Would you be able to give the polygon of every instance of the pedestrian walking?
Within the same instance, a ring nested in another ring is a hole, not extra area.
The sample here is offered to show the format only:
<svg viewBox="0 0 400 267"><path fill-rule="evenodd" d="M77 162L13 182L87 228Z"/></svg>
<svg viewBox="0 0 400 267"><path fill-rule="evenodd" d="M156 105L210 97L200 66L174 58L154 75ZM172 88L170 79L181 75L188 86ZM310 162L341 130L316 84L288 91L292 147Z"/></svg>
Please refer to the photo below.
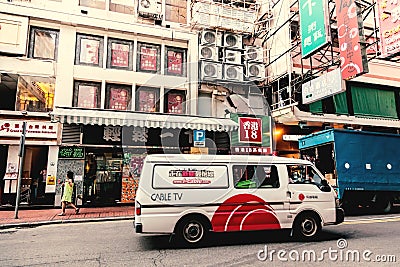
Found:
<svg viewBox="0 0 400 267"><path fill-rule="evenodd" d="M78 214L80 209L75 206L72 202L72 199L74 184L73 182L74 174L72 171L68 171L67 174L67 178L63 184L62 184L64 188L63 194L61 199L62 207L62 211L59 215L58 213L59 216L64 216L65 214L65 210L68 205L73 207L75 209L75 213Z"/></svg>

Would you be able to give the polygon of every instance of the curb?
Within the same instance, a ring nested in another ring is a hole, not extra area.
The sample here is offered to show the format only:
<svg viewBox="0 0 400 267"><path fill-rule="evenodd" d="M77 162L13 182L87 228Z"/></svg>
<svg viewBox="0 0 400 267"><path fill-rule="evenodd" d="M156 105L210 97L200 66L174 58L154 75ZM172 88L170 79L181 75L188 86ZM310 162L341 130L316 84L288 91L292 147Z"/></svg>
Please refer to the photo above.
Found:
<svg viewBox="0 0 400 267"><path fill-rule="evenodd" d="M4 224L0 225L0 229L19 228L31 228L40 226L45 225L56 224L75 223L96 222L107 221L128 220L134 220L134 216L124 216L120 217L110 217L98 218L76 219L60 220L48 221L30 222L16 223Z"/></svg>

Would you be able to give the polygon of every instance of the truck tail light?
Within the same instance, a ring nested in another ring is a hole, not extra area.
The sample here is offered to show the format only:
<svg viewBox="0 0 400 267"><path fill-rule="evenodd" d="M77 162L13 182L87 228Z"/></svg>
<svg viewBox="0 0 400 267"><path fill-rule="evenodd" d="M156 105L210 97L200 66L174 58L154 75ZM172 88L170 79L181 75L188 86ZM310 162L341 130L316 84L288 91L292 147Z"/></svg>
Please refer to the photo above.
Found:
<svg viewBox="0 0 400 267"><path fill-rule="evenodd" d="M135 207L135 213L137 216L141 215L141 204L137 201L136 200Z"/></svg>

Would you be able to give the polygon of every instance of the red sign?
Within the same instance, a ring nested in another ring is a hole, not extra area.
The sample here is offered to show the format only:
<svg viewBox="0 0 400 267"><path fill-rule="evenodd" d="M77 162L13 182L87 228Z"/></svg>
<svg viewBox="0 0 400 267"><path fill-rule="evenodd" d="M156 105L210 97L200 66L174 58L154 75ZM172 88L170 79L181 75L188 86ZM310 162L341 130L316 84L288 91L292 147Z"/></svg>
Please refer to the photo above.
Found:
<svg viewBox="0 0 400 267"><path fill-rule="evenodd" d="M380 28L380 37L382 52L382 56L388 56L400 52L400 1L377 0L378 9L378 13Z"/></svg>
<svg viewBox="0 0 400 267"><path fill-rule="evenodd" d="M168 113L184 114L183 113L183 108L182 104L184 99L183 100L184 95L182 94L175 94L172 93L168 94Z"/></svg>
<svg viewBox="0 0 400 267"><path fill-rule="evenodd" d="M112 66L117 67L129 67L129 45L126 44L112 43L111 52L112 53L111 58Z"/></svg>
<svg viewBox="0 0 400 267"><path fill-rule="evenodd" d="M120 89L112 88L110 90L110 98L109 107L110 109L119 110L127 110L128 108L129 94L128 90L124 89Z"/></svg>
<svg viewBox="0 0 400 267"><path fill-rule="evenodd" d="M140 91L139 92L139 111L148 112L156 112L156 92L152 90L142 90Z"/></svg>
<svg viewBox="0 0 400 267"><path fill-rule="evenodd" d="M177 74L182 75L183 73L182 62L183 64L183 52L178 52L169 50L167 55L168 61L168 74Z"/></svg>
<svg viewBox="0 0 400 267"><path fill-rule="evenodd" d="M140 70L151 71L157 71L157 48L149 47L142 46L140 49Z"/></svg>
<svg viewBox="0 0 400 267"><path fill-rule="evenodd" d="M239 142L248 143L262 143L262 119L260 118L243 117L239 117Z"/></svg>
<svg viewBox="0 0 400 267"><path fill-rule="evenodd" d="M363 73L368 72L368 67L365 47L361 45L363 38L362 31L360 32L362 22L358 15L359 10L354 0L336 0L336 8L338 29L338 33L340 53L341 67L342 79L347 80L351 79Z"/></svg>
<svg viewBox="0 0 400 267"><path fill-rule="evenodd" d="M97 87L93 86L80 85L79 88L78 103L78 107L87 108L97 108Z"/></svg>

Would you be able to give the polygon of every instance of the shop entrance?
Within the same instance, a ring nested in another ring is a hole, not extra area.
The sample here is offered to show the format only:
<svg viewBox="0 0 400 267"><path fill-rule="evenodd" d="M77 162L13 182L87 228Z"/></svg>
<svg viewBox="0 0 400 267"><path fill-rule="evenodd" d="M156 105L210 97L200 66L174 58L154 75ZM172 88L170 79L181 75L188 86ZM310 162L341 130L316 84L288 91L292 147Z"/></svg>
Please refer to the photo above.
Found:
<svg viewBox="0 0 400 267"><path fill-rule="evenodd" d="M23 188L30 188L30 203L35 204L51 204L55 200L47 198L45 192L47 174L48 146L25 146L25 153L23 175L23 179L22 184Z"/></svg>
<svg viewBox="0 0 400 267"><path fill-rule="evenodd" d="M2 200L2 196L4 185L4 180L3 178L6 172L7 165L6 167L7 161L8 149L8 145L0 145L0 200Z"/></svg>

